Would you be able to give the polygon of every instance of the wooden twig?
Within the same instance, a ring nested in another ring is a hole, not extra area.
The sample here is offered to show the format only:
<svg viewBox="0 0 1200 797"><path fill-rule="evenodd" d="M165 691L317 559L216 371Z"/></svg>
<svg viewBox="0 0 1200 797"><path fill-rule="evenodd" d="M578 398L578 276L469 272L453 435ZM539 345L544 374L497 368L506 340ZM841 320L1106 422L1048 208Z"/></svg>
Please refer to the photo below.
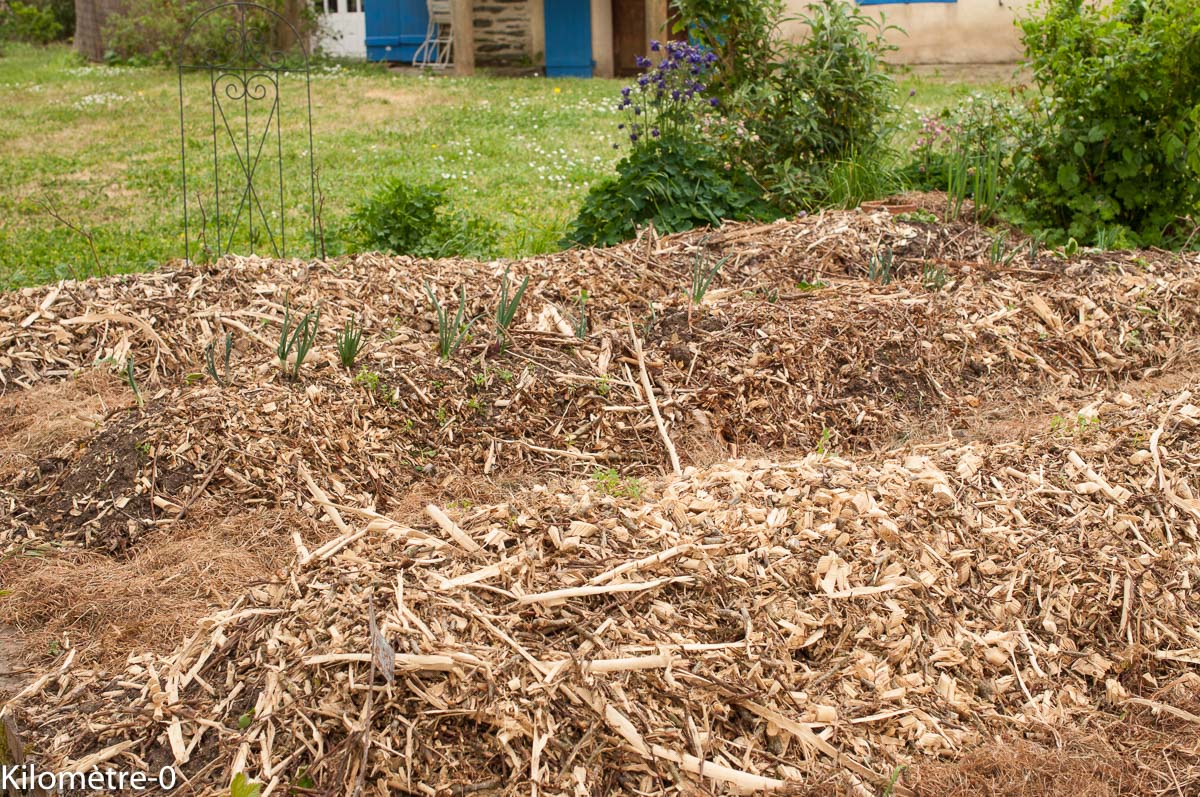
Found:
<svg viewBox="0 0 1200 797"><path fill-rule="evenodd" d="M681 475L682 471L678 455L659 411L654 391L647 372L645 359L641 341L634 332L632 324L630 322L629 329L637 358L641 384L646 394L646 399L667 451L671 463L672 471L675 475Z"/></svg>

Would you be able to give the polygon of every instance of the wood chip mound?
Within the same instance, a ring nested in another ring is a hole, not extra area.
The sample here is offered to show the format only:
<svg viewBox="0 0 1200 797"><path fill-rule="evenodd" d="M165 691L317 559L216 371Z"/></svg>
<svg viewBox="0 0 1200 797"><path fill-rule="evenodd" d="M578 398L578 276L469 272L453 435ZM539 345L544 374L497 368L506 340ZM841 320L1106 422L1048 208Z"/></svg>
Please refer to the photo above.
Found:
<svg viewBox="0 0 1200 797"><path fill-rule="evenodd" d="M124 556L147 532L168 527L202 496L315 510L294 463L304 460L337 502L389 511L416 485L434 484L477 500L480 477L506 479L590 476L598 467L636 476L774 451L883 451L915 433L972 435L977 416L1054 390L1082 398L1118 379L1159 374L1200 353L1200 259L1152 253L1092 254L1070 261L1021 246L1009 263L989 264L989 234L967 225L945 227L839 211L795 221L639 240L613 249L573 251L507 264L361 256L322 265L232 257L210 266L179 265L159 272L23 290L0 307L0 379L12 389L29 389L97 368L123 372L130 361L143 407L129 406L100 420L94 438L31 458L4 483L5 549L76 543ZM322 336L294 383L283 377L274 353L286 299L297 310L322 307ZM476 336L448 361L438 358L426 283L447 303L466 285ZM507 346L500 351L489 320L504 270L531 280ZM352 372L337 364L333 335L352 316L365 327L369 346ZM702 304L693 307L684 295L695 259L729 257ZM226 331L234 336L230 370L218 385L206 368L205 347L222 348ZM893 251L896 278L887 285L863 279L871 254ZM587 289L587 335L577 338L578 294ZM925 274L936 266L949 282L931 291Z"/></svg>
<svg viewBox="0 0 1200 797"><path fill-rule="evenodd" d="M132 595L147 556L228 506L227 518L274 517L271 573L173 574L175 598L214 607L178 648L142 646L115 668L71 645L0 709L7 739L45 769L178 767L195 794L226 795L234 773L247 773L269 794L565 795L754 793L876 795L1200 794L1200 257L1159 252L1087 253L1067 259L1016 242L998 259L992 234L968 224L931 224L857 212L835 212L767 225L744 224L506 263L358 256L322 264L244 258L21 291L0 299L0 580L22 573L26 624L76 595L100 612L106 578L126 577ZM321 306L321 339L291 382L274 355L286 301L301 311ZM451 303L465 284L475 333L451 359L439 359L426 286ZM504 348L490 322L504 271L530 284ZM350 316L362 323L369 345L352 371L336 362L333 335ZM16 429L45 396L80 407L40 433L19 438ZM103 559L105 575L53 596L54 573ZM693 267L728 257L702 303L685 296ZM204 351L234 335L230 369L210 374ZM892 252L892 281L867 280L870 258ZM236 550L238 530L225 523L218 567ZM1036 419L1019 430L1005 424L1018 405ZM114 381L132 362L133 386ZM587 334L577 334L585 289Z"/></svg>
<svg viewBox="0 0 1200 797"><path fill-rule="evenodd" d="M1156 735L1145 757L1146 733L1109 734L1131 793L1195 793L1200 786L1200 603L1200 415L1193 386L1146 400L1111 393L1064 426L1019 443L918 449L848 459L816 454L784 461L733 460L653 482L576 482L570 489L531 489L502 504L470 508L429 506L420 516L394 517L329 501L318 484L311 490L339 535L316 550L299 549L294 565L202 622L198 632L170 656L135 656L117 678L61 666L10 702L40 760L58 766L178 764L200 793L219 793L242 770L277 794L296 787L325 793L514 794L754 793L796 787L818 768L838 772L845 793L914 793L902 768L975 757L1002 738L1091 733L1103 719L1118 726L1140 716Z"/></svg>

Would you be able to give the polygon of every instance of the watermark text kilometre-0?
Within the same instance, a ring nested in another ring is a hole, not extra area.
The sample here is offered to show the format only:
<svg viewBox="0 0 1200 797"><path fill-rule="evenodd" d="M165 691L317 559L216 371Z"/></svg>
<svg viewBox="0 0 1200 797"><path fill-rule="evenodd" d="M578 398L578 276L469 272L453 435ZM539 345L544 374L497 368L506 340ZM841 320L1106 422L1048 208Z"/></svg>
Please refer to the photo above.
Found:
<svg viewBox="0 0 1200 797"><path fill-rule="evenodd" d="M60 772L38 768L36 764L0 765L0 790L28 790L37 789L55 795L65 795L103 792L126 793L157 789L170 792L177 784L178 774L173 767L164 767L156 772L112 770L94 770L87 772L64 771Z"/></svg>

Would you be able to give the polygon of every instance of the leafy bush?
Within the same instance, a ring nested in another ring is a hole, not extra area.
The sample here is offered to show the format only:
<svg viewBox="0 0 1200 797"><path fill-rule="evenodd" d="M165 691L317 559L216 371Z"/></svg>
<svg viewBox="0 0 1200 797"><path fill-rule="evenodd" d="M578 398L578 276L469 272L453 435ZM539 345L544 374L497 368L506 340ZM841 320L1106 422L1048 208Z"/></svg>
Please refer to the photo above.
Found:
<svg viewBox="0 0 1200 797"><path fill-rule="evenodd" d="M683 27L718 54L718 63L729 66L718 84L727 119L732 121L724 136L734 161L767 187L769 198L786 209L825 202L828 185L824 173L836 163L877 161L872 171L888 160L886 150L896 84L884 70L882 56L893 48L883 38L888 29L854 5L837 0L817 0L798 18L810 32L798 42L778 33L784 20L784 5L778 0L739 2L711 0L676 0Z"/></svg>
<svg viewBox="0 0 1200 797"><path fill-rule="evenodd" d="M1013 179L1019 202L1010 210L1015 221L1050 232L1049 241L1136 238L1143 243L1156 243L1170 236L1179 218L1200 209L1200 18L1193 0L1114 0L1102 5L1083 4L1078 0L1042 0L1036 8L1043 13L1020 21L1024 44L1038 93L1030 104L1031 118L1023 133Z"/></svg>
<svg viewBox="0 0 1200 797"><path fill-rule="evenodd" d="M23 3L18 0L11 0L6 10L0 6L0 38L29 42L44 45L57 40L64 35L64 27L57 18L52 8Z"/></svg>
<svg viewBox="0 0 1200 797"><path fill-rule="evenodd" d="M395 178L370 199L352 212L346 237L358 247L421 257L438 257L452 255L483 257L488 255L496 232L492 225L462 211L452 210L446 190L434 185L414 184Z"/></svg>
<svg viewBox="0 0 1200 797"><path fill-rule="evenodd" d="M706 225L718 225L724 220L768 219L780 217L781 213L762 198L762 189L743 171L730 168L714 148L680 138L651 148L638 148L618 164L616 177L592 186L568 234L568 242L589 245L612 245L635 236L637 226L652 223L659 232L678 232Z"/></svg>
<svg viewBox="0 0 1200 797"><path fill-rule="evenodd" d="M784 0L671 0L677 20L674 27L676 33L686 33L690 39L714 54L717 66L714 84L727 94L745 86L758 84L773 70L772 59L767 56L775 50L772 40L785 13Z"/></svg>
<svg viewBox="0 0 1200 797"><path fill-rule="evenodd" d="M205 10L221 4L222 0L125 0L120 13L108 15L102 33L106 49L105 60L111 63L143 64L176 64L180 57L180 48L186 28ZM240 44L237 39L228 37L232 15L224 12L215 12L198 21L189 34L183 58L188 62L214 62L234 57ZM283 28L270 14L249 13L246 18L249 35L263 42L264 51L285 45ZM262 4L288 18L287 8L299 9L298 17L290 19L303 39L316 32L317 22L315 11L307 4L289 4L284 0L263 0ZM291 54L296 48L284 48L285 54Z"/></svg>
<svg viewBox="0 0 1200 797"><path fill-rule="evenodd" d="M631 152L617 164L617 175L592 187L568 234L567 243L611 245L634 236L637 225L653 223L660 232L677 232L704 225L717 225L726 219L741 220L779 215L762 198L763 189L742 171L733 169L723 153L710 143L705 128L707 112L720 102L708 93L716 57L711 51L672 40L664 45L652 41L651 49L664 55L657 65L639 56L638 64L644 70L632 86L624 88L618 108L626 113L626 121L618 126L627 136Z"/></svg>

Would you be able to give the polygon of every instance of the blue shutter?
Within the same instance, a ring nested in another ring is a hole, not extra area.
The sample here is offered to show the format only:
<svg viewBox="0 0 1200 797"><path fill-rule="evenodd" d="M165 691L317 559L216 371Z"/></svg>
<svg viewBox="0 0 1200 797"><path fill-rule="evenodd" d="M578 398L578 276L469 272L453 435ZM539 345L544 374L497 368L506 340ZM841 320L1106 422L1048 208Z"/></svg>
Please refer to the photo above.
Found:
<svg viewBox="0 0 1200 797"><path fill-rule="evenodd" d="M592 77L593 71L590 0L544 0L545 32L545 72L548 77Z"/></svg>
<svg viewBox="0 0 1200 797"><path fill-rule="evenodd" d="M425 39L428 25L428 13L424 0L368 0L365 4L366 47L368 60L412 62L417 48Z"/></svg>

